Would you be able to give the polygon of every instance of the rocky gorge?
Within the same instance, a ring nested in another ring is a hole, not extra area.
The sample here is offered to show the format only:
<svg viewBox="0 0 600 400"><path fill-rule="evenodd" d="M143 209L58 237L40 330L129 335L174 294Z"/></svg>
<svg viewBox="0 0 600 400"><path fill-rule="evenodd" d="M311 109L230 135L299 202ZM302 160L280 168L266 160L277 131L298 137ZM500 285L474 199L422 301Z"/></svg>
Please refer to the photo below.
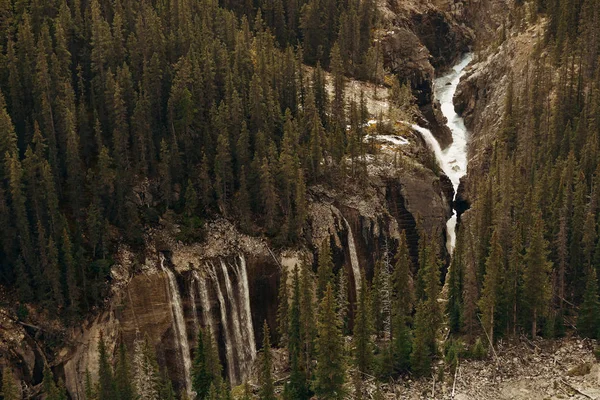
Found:
<svg viewBox="0 0 600 400"><path fill-rule="evenodd" d="M446 223L453 213L454 183L447 175L427 163L431 151L419 131L400 126L399 133L406 143L377 143L379 154L368 161L369 180L367 186L351 182L311 187L309 191L309 215L301 247L290 249L273 249L266 240L240 233L232 222L223 219L208 222L206 238L200 243L185 244L175 240L177 228L166 223L160 228L149 229L145 236L145 249L141 255L123 245L115 258L110 277L111 291L104 308L97 310L82 324L65 330L49 325L24 325L8 311L0 313L0 366L9 365L16 372L32 398L38 392L44 363L49 364L57 377L63 379L71 398L83 398L85 371L97 375L98 339L101 333L107 340L109 353L115 354L120 341L132 348L136 340L145 336L152 339L160 366L166 367L177 391L190 393L189 373L198 326L208 327L218 343L220 357L232 385L242 384L252 373L257 344L262 340L261 325L264 320L275 326L277 306L277 288L284 268L292 268L300 262L315 266L319 246L325 241L331 244L336 271L344 267L350 279L349 302L354 303L362 273L371 278L376 261L394 250L401 231L406 231L411 255L417 266L419 237L423 232L434 239L448 260ZM452 136L434 92L434 79L458 62L477 42L478 35L494 28L495 22L470 27L471 16L485 14L479 1L442 2L438 5L396 1L380 6L387 25L383 39L386 68L410 85L420 110L420 124L428 128L444 149L452 143ZM477 81L473 72L462 86L457 95L468 125L480 131L475 120L490 120L479 107L489 103L480 101L483 82ZM404 160L398 168L397 158Z"/></svg>

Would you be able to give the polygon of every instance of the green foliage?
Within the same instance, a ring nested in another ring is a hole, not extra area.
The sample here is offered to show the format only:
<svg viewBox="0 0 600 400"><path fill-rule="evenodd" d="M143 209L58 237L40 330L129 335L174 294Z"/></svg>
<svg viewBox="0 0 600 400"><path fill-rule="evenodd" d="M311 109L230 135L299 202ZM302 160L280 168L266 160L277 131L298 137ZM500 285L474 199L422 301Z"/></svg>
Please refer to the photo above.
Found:
<svg viewBox="0 0 600 400"><path fill-rule="evenodd" d="M135 0L125 4L102 1L73 2L41 8L20 6L3 14L1 26L6 34L1 42L0 107L0 221L3 225L0 284L16 287L21 302L36 302L73 321L103 301L108 269L98 267L122 243L141 247L145 228L159 223L166 212L176 211L180 232L177 239L186 242L203 240L203 220L223 216L236 221L245 233L265 233L279 246L293 245L302 239L307 215L306 184L317 182L339 171L345 152L346 109L343 82L345 73L364 74L369 49L378 63L376 80L381 78L381 49L371 49L376 10L373 1L340 3L333 0L233 2L146 2ZM334 102L329 102L323 68L316 69L314 81L304 78L303 61L330 66L336 77Z"/></svg>
<svg viewBox="0 0 600 400"><path fill-rule="evenodd" d="M9 368L4 368L2 372L2 383L1 390L0 394L2 394L4 400L19 400L22 398L20 389L19 384L15 378L12 372Z"/></svg>
<svg viewBox="0 0 600 400"><path fill-rule="evenodd" d="M130 363L128 358L127 349L122 340L119 347L118 360L115 370L116 390L119 400L134 400L137 398L132 383L132 377Z"/></svg>
<svg viewBox="0 0 600 400"><path fill-rule="evenodd" d="M363 279L358 302L354 324L353 340L354 346L354 362L358 371L361 375L360 379L362 379L362 374L370 374L372 369L374 344L372 341L372 335L373 331L372 318L370 310L370 299L369 290L365 279Z"/></svg>
<svg viewBox="0 0 600 400"><path fill-rule="evenodd" d="M487 356L487 351L485 346L483 343L482 339L479 337L472 346L470 350L470 357L477 360L482 360L486 358Z"/></svg>
<svg viewBox="0 0 600 400"><path fill-rule="evenodd" d="M263 347L261 351L260 357L259 380L260 389L259 394L259 400L276 400L274 385L274 382L272 374L273 365L270 341L270 331L266 319L263 326Z"/></svg>
<svg viewBox="0 0 600 400"><path fill-rule="evenodd" d="M98 397L99 400L108 400L117 398L117 392L115 384L115 381L111 365L111 360L106 348L106 345L102 331L98 341L98 352L99 356L98 363L98 380L99 384Z"/></svg>
<svg viewBox="0 0 600 400"><path fill-rule="evenodd" d="M212 384L220 385L221 375L221 367L216 347L209 331L205 332L202 328L199 329L192 369L192 387L196 394L198 399L205 399L209 394L209 390Z"/></svg>
<svg viewBox="0 0 600 400"><path fill-rule="evenodd" d="M45 366L43 376L42 387L47 400L67 400L66 390L63 384L59 380L58 386L54 381L54 377L52 372L48 366Z"/></svg>
<svg viewBox="0 0 600 400"><path fill-rule="evenodd" d="M582 304L580 308L577 323L577 327L578 333L582 336L592 338L598 338L600 335L600 303L598 289L598 282L595 269L590 269L587 278L587 282Z"/></svg>
<svg viewBox="0 0 600 400"><path fill-rule="evenodd" d="M346 371L345 360L343 354L343 339L336 313L334 295L332 285L328 284L319 308L319 313L317 325L318 334L316 340L316 358L317 364L315 372L315 379L313 383L313 390L318 397L324 399L343 399L345 396L344 387Z"/></svg>

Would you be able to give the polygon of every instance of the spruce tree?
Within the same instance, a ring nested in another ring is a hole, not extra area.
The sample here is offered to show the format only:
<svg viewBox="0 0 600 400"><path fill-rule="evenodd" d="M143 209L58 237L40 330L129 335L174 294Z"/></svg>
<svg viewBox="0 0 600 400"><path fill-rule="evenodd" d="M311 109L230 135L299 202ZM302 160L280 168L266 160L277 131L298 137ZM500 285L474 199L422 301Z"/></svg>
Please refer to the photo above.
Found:
<svg viewBox="0 0 600 400"><path fill-rule="evenodd" d="M208 395L212 383L219 384L221 371L218 356L214 348L214 344L210 332L206 332L201 327L198 332L197 343L194 356L192 371L192 387L196 394L198 399L205 399Z"/></svg>
<svg viewBox="0 0 600 400"><path fill-rule="evenodd" d="M317 277L317 299L321 299L323 296L328 283L332 282L334 274L333 273L333 263L331 253L331 248L329 242L329 238L324 240L319 252L318 258Z"/></svg>
<svg viewBox="0 0 600 400"><path fill-rule="evenodd" d="M305 399L309 398L309 390L305 368L304 355L303 331L302 326L302 311L301 306L302 302L301 293L301 284L298 269L298 265L294 267L292 281L292 294L288 318L288 357L290 361L290 377L284 388L284 398L289 400L298 399Z"/></svg>
<svg viewBox="0 0 600 400"><path fill-rule="evenodd" d="M530 314L528 319L531 325L531 334L534 338L537 334L537 326L538 318L543 315L547 308L550 294L550 272L552 264L547 257L547 243L543 234L543 222L541 218L541 214L539 211L534 213L534 223L530 230L530 242L525 255L525 269L523 279L523 292Z"/></svg>
<svg viewBox="0 0 600 400"><path fill-rule="evenodd" d="M98 394L99 400L109 400L118 398L115 385L115 381L111 365L110 356L107 351L103 334L101 331L98 343L98 349L99 357L98 362L99 386L99 390Z"/></svg>
<svg viewBox="0 0 600 400"><path fill-rule="evenodd" d="M272 374L273 362L271 353L270 334L268 325L265 319L263 326L263 347L260 356L259 379L259 384L260 388L259 395L259 400L275 400L276 398L274 388L274 382Z"/></svg>
<svg viewBox="0 0 600 400"><path fill-rule="evenodd" d="M122 339L119 348L118 361L115 370L115 379L116 391L119 400L135 400L137 397L134 390L130 365L127 353L127 349Z"/></svg>
<svg viewBox="0 0 600 400"><path fill-rule="evenodd" d="M369 290L365 279L363 279L359 296L354 325L353 339L354 347L353 351L354 355L354 361L358 375L357 380L359 383L363 381L365 375L371 373L373 361L373 350L374 346L372 339L373 328L369 300ZM360 383L357 388L358 393L362 391L362 386Z"/></svg>
<svg viewBox="0 0 600 400"><path fill-rule="evenodd" d="M281 273L278 291L277 325L278 343L279 348L287 347L288 342L290 302L289 301L290 294L288 288L288 273L284 268Z"/></svg>
<svg viewBox="0 0 600 400"><path fill-rule="evenodd" d="M402 231L400 237L392 279L394 296L392 310L392 337L391 350L394 362L394 368L395 372L406 372L410 365L411 341L411 337L409 325L413 310L414 298L413 284L411 278L411 261L406 240L406 232Z"/></svg>
<svg viewBox="0 0 600 400"><path fill-rule="evenodd" d="M132 365L133 375L133 386L136 393L140 400L160 400L160 396L161 378L153 348L152 347L147 336L145 339L137 338L134 343L134 352Z"/></svg>
<svg viewBox="0 0 600 400"><path fill-rule="evenodd" d="M19 384L15 378L12 372L9 368L5 367L2 372L2 383L1 390L0 394L2 395L4 400L19 400L22 398L20 389Z"/></svg>
<svg viewBox="0 0 600 400"><path fill-rule="evenodd" d="M318 334L316 340L316 354L317 364L315 372L315 379L313 383L313 390L318 397L324 399L343 399L345 396L344 387L346 369L343 354L343 339L336 314L334 292L330 282L327 286L320 304L317 326Z"/></svg>
<svg viewBox="0 0 600 400"><path fill-rule="evenodd" d="M479 306L482 313L482 323L490 342L490 346L494 346L494 334L495 316L498 312L498 305L500 301L499 296L501 281L501 275L503 271L502 263L503 259L502 249L499 242L497 231L493 232L491 242L491 250L486 262L486 268Z"/></svg>
<svg viewBox="0 0 600 400"><path fill-rule="evenodd" d="M600 301L599 297L597 276L595 269L589 268L587 276L586 288L583 297L583 301L580 307L578 315L577 326L578 333L583 337L596 338L600 337Z"/></svg>

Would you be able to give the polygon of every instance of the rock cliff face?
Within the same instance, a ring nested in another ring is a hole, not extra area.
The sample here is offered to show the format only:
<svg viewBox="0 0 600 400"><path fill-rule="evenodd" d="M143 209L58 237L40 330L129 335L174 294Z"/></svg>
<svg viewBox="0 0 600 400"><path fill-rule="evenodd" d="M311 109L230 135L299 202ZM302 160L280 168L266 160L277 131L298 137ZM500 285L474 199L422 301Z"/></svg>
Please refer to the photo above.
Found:
<svg viewBox="0 0 600 400"><path fill-rule="evenodd" d="M473 189L468 183L471 176L487 172L488 167L487 163L493 141L497 136L502 126L505 100L509 80L512 75L515 86L515 93L520 93L529 73L528 68L528 62L536 44L540 40L543 30L543 22L524 31L510 34L506 41L498 46L477 54L476 58L458 87L455 96L456 111L462 115L470 132L469 149L469 174L459 191L459 201L470 202L470 193Z"/></svg>
<svg viewBox="0 0 600 400"><path fill-rule="evenodd" d="M83 398L85 370L89 370L93 378L97 375L98 339L102 333L107 342L109 354L115 354L119 343L124 342L128 349L133 349L135 341L147 336L155 347L159 364L169 373L177 392L191 392L189 376L199 326L210 329L218 344L220 357L227 375L233 384L240 384L251 375L256 354L256 345L262 341L261 325L266 319L271 327L276 326L277 291L282 269L304 262L316 269L319 248L324 241L331 244L336 271L344 267L349 277L349 295L351 304L356 301L356 293L363 271L370 279L376 262L387 253L394 255L401 230L406 232L415 271L418 264L418 242L423 232L434 239L445 256L446 222L451 215L452 186L447 177L431 170L422 159L431 152L416 132L403 130L407 144L388 146L376 157L369 155L367 182L340 182L335 185L311 187L309 191L309 215L302 244L294 249L270 249L266 241L241 234L226 220L213 221L206 227L207 237L203 243L185 245L174 241L173 227L148 232L144 254L134 254L126 248L120 249L111 277L111 294L104 307L83 323L63 333L61 348L45 353L35 339L41 335L36 329L19 325L15 316L0 313L0 366L9 365L20 379L31 388L41 383L41 373L47 357L57 377L63 379L72 398ZM451 13L420 2L415 5L397 0L387 10L391 27L383 38L387 66L404 80L410 82L431 129L443 145L448 143L449 131L442 129L444 122L437 106L432 103L432 87L437 68L442 69L452 64L473 43L470 29L457 23Z"/></svg>
<svg viewBox="0 0 600 400"><path fill-rule="evenodd" d="M451 134L437 105L433 100L433 81L437 73L441 72L453 65L463 53L469 51L474 39L473 31L464 25L459 24L451 14L428 3L414 3L403 1L391 1L383 13L385 22L390 26L383 37L384 61L387 68L404 82L409 82L429 128L444 148L452 142Z"/></svg>

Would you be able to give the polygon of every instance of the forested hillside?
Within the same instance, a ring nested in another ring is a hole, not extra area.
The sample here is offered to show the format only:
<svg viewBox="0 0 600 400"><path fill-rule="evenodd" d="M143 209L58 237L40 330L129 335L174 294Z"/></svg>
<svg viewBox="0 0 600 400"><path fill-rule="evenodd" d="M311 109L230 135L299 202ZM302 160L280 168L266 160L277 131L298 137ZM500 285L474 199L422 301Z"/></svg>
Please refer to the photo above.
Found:
<svg viewBox="0 0 600 400"><path fill-rule="evenodd" d="M355 162L362 150L363 125L367 117L363 104L351 104L347 113L342 76L349 73L371 79L382 54L370 38L377 14L372 1L334 1L242 3L221 4L211 1L6 1L1 6L0 96L2 148L0 204L2 225L0 283L17 288L20 302L36 301L64 316L76 318L101 301L115 245L122 241L141 246L144 227L153 224L168 210L175 212L169 216L182 225L181 240L201 240L203 220L219 214L236 220L242 232L269 235L278 246L297 242L306 216L306 185L340 175L342 157L349 154L354 177L361 173ZM321 65L330 68L335 77L335 95L330 105ZM306 73L302 63L317 65L313 73Z"/></svg>
<svg viewBox="0 0 600 400"><path fill-rule="evenodd" d="M461 361L499 359L496 349L521 338L540 350L535 341L568 337L600 338L600 0L509 0L498 28L490 22L461 84L458 70L448 84L473 136L468 138L468 174L459 185L446 176L435 134L421 126L443 118L433 90L434 63L438 74L461 56L472 29L457 23L459 6L483 13L468 1L442 2L451 12L417 4L351 0L0 0L0 301L0 319L19 326L23 343L34 348L32 361L11 348L3 368L0 398L92 399L329 399L422 396L432 382L454 390ZM388 115L369 115L368 101L379 101L389 108ZM441 232L454 207L457 212L456 248L452 248L453 224ZM32 367L13 374L12 359ZM462 41L450 49L439 49L450 40ZM390 93L384 101L376 95L379 88ZM489 23L473 22L473 33ZM361 89L374 88L371 100ZM502 110L487 110L500 102ZM436 207L439 214L421 212Z"/></svg>
<svg viewBox="0 0 600 400"><path fill-rule="evenodd" d="M541 1L525 4L514 14L519 17L512 23L513 29L539 22L545 29L524 69L512 72L507 81L502 121L496 137L487 137L490 146L483 150L481 144L472 146L487 155L470 174L468 186L474 200L472 210L465 215L465 223L460 228L458 245L451 271L450 317L452 331L474 335L478 330L477 314L481 313L483 324L491 338L510 335L523 331L534 337L541 334L548 337L561 336L575 328L580 335L595 338L600 335L600 304L598 300L597 276L600 266L600 243L598 239L600 172L598 160L600 126L598 116L600 101L600 82L598 58L599 8L595 1Z"/></svg>

